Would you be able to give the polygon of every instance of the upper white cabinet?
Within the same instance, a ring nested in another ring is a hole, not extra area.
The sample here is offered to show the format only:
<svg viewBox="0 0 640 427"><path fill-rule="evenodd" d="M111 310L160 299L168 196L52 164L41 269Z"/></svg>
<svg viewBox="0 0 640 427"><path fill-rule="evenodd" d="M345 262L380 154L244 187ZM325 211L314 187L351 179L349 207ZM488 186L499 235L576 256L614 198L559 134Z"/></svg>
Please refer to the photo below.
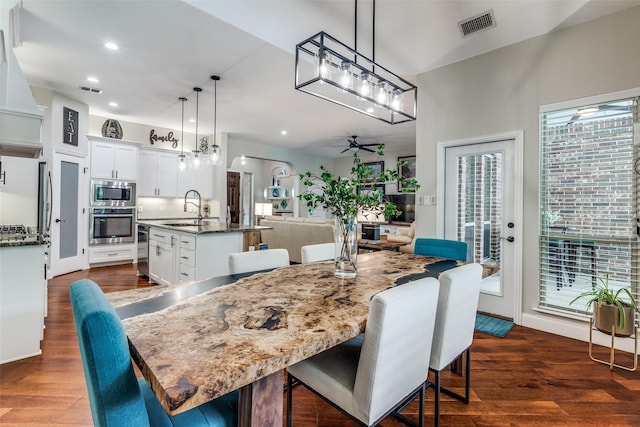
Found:
<svg viewBox="0 0 640 427"><path fill-rule="evenodd" d="M203 199L214 199L214 166L210 164L202 164L197 168L187 167L186 169L178 172L178 196L183 196L189 190L194 189L198 191Z"/></svg>
<svg viewBox="0 0 640 427"><path fill-rule="evenodd" d="M89 137L92 141L91 152L91 177L101 179L114 179L130 181L136 181L138 174L138 147L135 145L104 141L95 140L95 137Z"/></svg>
<svg viewBox="0 0 640 427"><path fill-rule="evenodd" d="M178 158L176 154L172 152L165 152L152 150L140 149L139 175L137 193L138 197L178 197Z"/></svg>

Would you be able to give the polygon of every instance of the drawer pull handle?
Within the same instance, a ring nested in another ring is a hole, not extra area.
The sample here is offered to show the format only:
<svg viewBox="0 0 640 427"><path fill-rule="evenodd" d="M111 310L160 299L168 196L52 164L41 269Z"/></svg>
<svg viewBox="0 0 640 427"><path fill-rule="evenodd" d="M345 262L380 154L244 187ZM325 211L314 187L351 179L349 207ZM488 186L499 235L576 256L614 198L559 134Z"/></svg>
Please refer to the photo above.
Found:
<svg viewBox="0 0 640 427"><path fill-rule="evenodd" d="M186 273L181 273L182 276L188 277L188 274Z"/></svg>
<svg viewBox="0 0 640 427"><path fill-rule="evenodd" d="M181 258L187 260L190 258L186 256L182 256Z"/></svg>

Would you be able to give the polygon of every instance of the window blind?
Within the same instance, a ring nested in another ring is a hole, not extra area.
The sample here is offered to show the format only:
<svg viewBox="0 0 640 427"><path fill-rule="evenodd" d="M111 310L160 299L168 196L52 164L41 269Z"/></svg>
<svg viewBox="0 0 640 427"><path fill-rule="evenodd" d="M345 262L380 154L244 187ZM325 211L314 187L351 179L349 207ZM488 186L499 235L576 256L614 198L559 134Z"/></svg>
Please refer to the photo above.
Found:
<svg viewBox="0 0 640 427"><path fill-rule="evenodd" d="M602 280L607 280L611 288L628 287L638 296L638 226L639 174L633 169L640 157L637 141L638 123L638 98L629 98L602 103L542 112L540 116L540 135L541 141L539 257L540 269L539 306L572 314L590 315L584 301L570 302L579 294L590 289Z"/></svg>

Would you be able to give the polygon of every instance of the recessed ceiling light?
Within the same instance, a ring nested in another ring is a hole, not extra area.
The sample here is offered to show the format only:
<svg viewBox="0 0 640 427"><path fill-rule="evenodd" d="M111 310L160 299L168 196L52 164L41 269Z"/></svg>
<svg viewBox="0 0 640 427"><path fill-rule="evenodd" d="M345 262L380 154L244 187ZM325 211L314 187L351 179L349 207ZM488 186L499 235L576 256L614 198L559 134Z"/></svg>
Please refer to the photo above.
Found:
<svg viewBox="0 0 640 427"><path fill-rule="evenodd" d="M120 47L116 44L112 42L105 42L104 45L107 49L114 50L118 50L119 48Z"/></svg>
<svg viewBox="0 0 640 427"><path fill-rule="evenodd" d="M109 101L109 106L114 107L118 107L118 103L116 102L111 101L110 103Z"/></svg>
<svg viewBox="0 0 640 427"><path fill-rule="evenodd" d="M197 121L193 118L189 118L191 119L188 119L189 123L194 123Z"/></svg>
<svg viewBox="0 0 640 427"><path fill-rule="evenodd" d="M281 133L281 135L287 135L287 131L286 130L282 130Z"/></svg>
<svg viewBox="0 0 640 427"><path fill-rule="evenodd" d="M99 83L99 79L93 76L89 76L88 78L87 76L87 81L94 83Z"/></svg>
<svg viewBox="0 0 640 427"><path fill-rule="evenodd" d="M367 113L372 113L374 112L374 108L371 107L366 109Z"/></svg>

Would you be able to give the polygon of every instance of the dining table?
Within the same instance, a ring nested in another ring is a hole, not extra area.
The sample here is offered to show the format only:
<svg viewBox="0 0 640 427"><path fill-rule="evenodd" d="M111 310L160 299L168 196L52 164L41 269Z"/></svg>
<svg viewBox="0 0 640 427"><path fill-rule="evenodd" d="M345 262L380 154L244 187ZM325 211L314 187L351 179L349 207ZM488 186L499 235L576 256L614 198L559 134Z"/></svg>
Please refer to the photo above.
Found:
<svg viewBox="0 0 640 427"><path fill-rule="evenodd" d="M123 321L133 360L168 414L176 415L239 389L239 426L282 426L284 373L287 367L357 336L365 330L370 303L374 295L392 287L425 277L437 277L441 272L464 263L457 261L389 251L380 251L358 256L357 277L350 279L335 278L333 261L294 265L250 274L215 277L204 281L141 288L106 294Z"/></svg>

